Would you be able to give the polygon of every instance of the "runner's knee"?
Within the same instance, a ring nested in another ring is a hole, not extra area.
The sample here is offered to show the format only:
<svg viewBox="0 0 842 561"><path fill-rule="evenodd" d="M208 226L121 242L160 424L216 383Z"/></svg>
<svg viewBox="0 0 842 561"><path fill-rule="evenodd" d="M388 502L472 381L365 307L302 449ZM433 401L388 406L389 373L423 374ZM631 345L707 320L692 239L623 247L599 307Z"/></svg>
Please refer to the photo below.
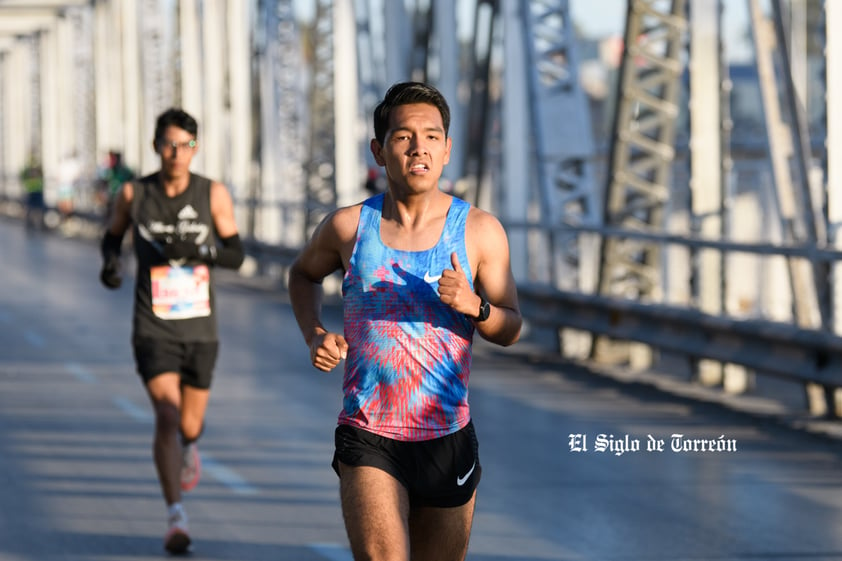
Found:
<svg viewBox="0 0 842 561"><path fill-rule="evenodd" d="M170 402L156 402L154 407L156 418L156 429L159 431L168 431L177 430L180 425L180 415L177 405Z"/></svg>
<svg viewBox="0 0 842 561"><path fill-rule="evenodd" d="M204 424L201 419L192 417L189 415L182 415L180 430L182 443L186 445L197 441L201 436L204 431Z"/></svg>

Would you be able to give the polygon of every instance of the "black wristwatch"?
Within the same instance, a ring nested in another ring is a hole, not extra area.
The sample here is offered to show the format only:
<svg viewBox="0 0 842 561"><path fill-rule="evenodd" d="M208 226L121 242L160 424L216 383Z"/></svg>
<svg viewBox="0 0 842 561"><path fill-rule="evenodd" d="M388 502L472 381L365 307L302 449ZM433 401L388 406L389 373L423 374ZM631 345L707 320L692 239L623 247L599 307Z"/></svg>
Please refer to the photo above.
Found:
<svg viewBox="0 0 842 561"><path fill-rule="evenodd" d="M490 304L484 297L480 296L480 302L478 315L473 319L477 322L482 322L488 319L490 315L491 308Z"/></svg>
<svg viewBox="0 0 842 561"><path fill-rule="evenodd" d="M202 244L198 247L199 255L200 259L207 262L215 262L217 255L217 251L215 246Z"/></svg>

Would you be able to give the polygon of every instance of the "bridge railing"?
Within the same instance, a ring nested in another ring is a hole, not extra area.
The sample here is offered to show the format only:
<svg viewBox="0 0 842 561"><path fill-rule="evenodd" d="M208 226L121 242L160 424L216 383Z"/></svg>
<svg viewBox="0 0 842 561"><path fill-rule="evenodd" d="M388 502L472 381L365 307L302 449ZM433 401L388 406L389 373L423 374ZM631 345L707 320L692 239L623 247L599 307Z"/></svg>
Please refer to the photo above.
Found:
<svg viewBox="0 0 842 561"><path fill-rule="evenodd" d="M632 299L557 289L544 284L518 283L522 314L532 324L557 331L561 340L570 329L621 342L641 343L656 351L687 359L688 363L704 359L745 367L751 377L772 376L804 384L806 406L812 414L826 413L840 418L842 390L842 338L827 328L814 328L765 317L736 317L725 312L718 315L705 313L689 304L643 302ZM705 239L697 237L657 232L634 231L602 226L563 226L551 229L555 234L576 235L584 234L638 240L665 246L674 245L691 251L714 250L722 255L743 254L773 258L799 259L823 267L829 274L833 263L842 259L842 251L817 244L757 243ZM507 229L535 230L535 224L506 224ZM599 356L592 341L587 341L591 348L584 351L588 358ZM580 344L574 356L581 359L583 354ZM557 346L559 352L567 352L563 342ZM619 355L630 362L630 356Z"/></svg>
<svg viewBox="0 0 842 561"><path fill-rule="evenodd" d="M692 359L707 359L741 365L757 372L808 384L817 384L829 392L842 387L842 337L826 331L802 328L792 324L761 319L747 319L710 315L693 308L653 303L561 290L543 284L519 283L518 290L522 313L527 322L536 327L554 330L573 329L618 340L641 343L656 349ZM619 230L608 228L571 227L565 229L611 236L637 237L696 248L705 248L770 255L786 255L827 262L842 258L842 252L836 250L772 244L752 244L696 239L677 236ZM244 246L258 273L273 269L283 276L300 248L245 239ZM102 216L90 213L79 213L76 218L102 228ZM0 203L16 203L0 196ZM526 225L506 225L514 229Z"/></svg>
<svg viewBox="0 0 842 561"><path fill-rule="evenodd" d="M570 328L620 340L637 342L694 359L708 359L740 365L765 373L807 383L815 383L830 388L842 386L842 337L826 332L800 328L794 325L764 320L738 319L706 314L694 309L655 304L645 304L634 301L558 290L542 285L519 285L518 290L522 314L534 325L558 330Z"/></svg>

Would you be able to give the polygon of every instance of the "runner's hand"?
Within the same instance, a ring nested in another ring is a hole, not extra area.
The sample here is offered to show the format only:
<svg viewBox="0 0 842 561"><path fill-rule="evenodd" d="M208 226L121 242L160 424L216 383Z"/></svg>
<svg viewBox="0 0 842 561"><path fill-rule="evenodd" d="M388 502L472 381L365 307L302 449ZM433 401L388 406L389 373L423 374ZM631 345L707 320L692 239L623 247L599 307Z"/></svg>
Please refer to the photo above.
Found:
<svg viewBox="0 0 842 561"><path fill-rule="evenodd" d="M103 285L109 289L117 289L121 286L122 280L120 272L120 261L118 257L112 256L105 260L100 273L100 279Z"/></svg>
<svg viewBox="0 0 842 561"><path fill-rule="evenodd" d="M439 280L439 295L442 302L449 305L455 310L474 318L478 313L480 298L471 288L468 282L467 277L459 262L457 254L454 251L451 255L451 262L453 269L444 269Z"/></svg>
<svg viewBox="0 0 842 561"><path fill-rule="evenodd" d="M326 332L326 333L314 336L310 344L310 355L313 366L322 371L327 372L337 366L342 359L346 358L348 345L343 336L334 333Z"/></svg>

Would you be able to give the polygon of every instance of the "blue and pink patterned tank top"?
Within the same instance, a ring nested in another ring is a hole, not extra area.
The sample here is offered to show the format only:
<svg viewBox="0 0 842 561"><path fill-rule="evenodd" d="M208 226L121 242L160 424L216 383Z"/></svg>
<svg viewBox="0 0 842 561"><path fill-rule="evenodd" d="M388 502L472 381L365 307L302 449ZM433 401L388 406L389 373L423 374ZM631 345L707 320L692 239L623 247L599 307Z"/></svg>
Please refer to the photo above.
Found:
<svg viewBox="0 0 842 561"><path fill-rule="evenodd" d="M469 422L468 387L474 326L468 318L440 301L438 293L438 279L444 269L452 269L450 254L456 251L461 266L473 286L465 244L465 226L470 204L453 197L440 240L433 248L422 251L404 251L388 247L381 241L380 228L384 195L380 194L365 201L362 206L356 241L343 282L345 338L349 346L345 367L343 408L339 416L339 423L353 425L382 436L405 441L427 440L456 432Z"/></svg>

